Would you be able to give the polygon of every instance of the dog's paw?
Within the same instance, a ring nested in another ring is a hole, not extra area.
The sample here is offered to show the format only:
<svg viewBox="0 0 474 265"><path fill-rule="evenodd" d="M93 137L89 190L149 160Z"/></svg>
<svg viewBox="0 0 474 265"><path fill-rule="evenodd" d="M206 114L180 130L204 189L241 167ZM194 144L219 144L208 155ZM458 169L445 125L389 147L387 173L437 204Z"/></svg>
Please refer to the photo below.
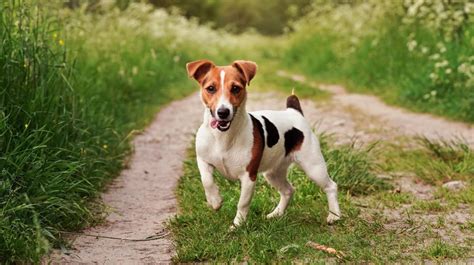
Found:
<svg viewBox="0 0 474 265"><path fill-rule="evenodd" d="M214 196L210 198L207 199L208 204L212 209L216 211L219 210L222 205L222 198L218 195L219 196Z"/></svg>
<svg viewBox="0 0 474 265"><path fill-rule="evenodd" d="M233 223L231 226L230 224L229 231L230 232L232 232L236 230L237 229L237 225L236 227Z"/></svg>
<svg viewBox="0 0 474 265"><path fill-rule="evenodd" d="M277 209L274 210L274 211L268 214L267 214L266 218L269 219L280 217L284 214Z"/></svg>
<svg viewBox="0 0 474 265"><path fill-rule="evenodd" d="M335 213L330 212L327 218L327 222L328 224L332 224L339 220L340 220L340 213L339 215L333 214Z"/></svg>

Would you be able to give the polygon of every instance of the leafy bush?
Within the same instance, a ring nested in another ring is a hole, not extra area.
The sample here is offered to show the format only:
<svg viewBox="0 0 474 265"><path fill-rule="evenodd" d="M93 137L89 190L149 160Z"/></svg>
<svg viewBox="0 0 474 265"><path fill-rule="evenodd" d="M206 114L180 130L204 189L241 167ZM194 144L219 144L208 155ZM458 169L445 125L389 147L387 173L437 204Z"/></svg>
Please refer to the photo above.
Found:
<svg viewBox="0 0 474 265"><path fill-rule="evenodd" d="M283 33L287 28L288 22L301 16L306 13L312 0L265 0L261 1L245 0L236 1L226 0L213 0L209 1L191 0L150 0L148 1L159 7L165 7L174 10L179 9L187 18L197 18L202 22L209 23L216 28L224 28L232 32L241 33L251 30L255 30L262 34L271 35L277 35Z"/></svg>

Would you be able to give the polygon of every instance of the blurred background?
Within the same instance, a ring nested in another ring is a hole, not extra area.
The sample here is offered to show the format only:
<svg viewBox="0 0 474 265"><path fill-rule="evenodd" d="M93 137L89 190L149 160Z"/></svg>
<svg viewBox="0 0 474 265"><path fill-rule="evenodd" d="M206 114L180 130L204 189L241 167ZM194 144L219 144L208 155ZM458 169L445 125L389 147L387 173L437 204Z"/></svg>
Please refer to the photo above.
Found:
<svg viewBox="0 0 474 265"><path fill-rule="evenodd" d="M94 200L107 182L117 174L130 150L129 142L135 131L143 128L163 104L190 94L196 89L186 77L185 62L208 57L219 64L227 64L236 59L249 59L257 62L262 70L256 82L263 85L278 69L302 73L318 81L345 84L349 90L377 95L387 102L417 111L427 112L470 123L474 122L474 4L467 0L410 0L400 1L248 0L155 0L143 1L121 0L58 1L26 0L3 0L0 7L0 260L36 262L53 247L63 243L59 230L76 230L97 222L102 211L100 203Z"/></svg>

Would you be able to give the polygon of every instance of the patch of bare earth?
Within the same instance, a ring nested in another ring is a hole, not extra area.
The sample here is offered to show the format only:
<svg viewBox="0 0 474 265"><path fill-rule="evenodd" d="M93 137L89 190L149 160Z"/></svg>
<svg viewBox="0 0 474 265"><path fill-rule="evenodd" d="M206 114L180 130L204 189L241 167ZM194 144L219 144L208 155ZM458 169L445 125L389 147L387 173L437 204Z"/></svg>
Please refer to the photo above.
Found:
<svg viewBox="0 0 474 265"><path fill-rule="evenodd" d="M193 94L187 98L173 102L161 110L148 128L133 140L134 151L128 166L113 182L102 196L102 201L112 209L112 213L106 218L106 222L98 226L86 229L84 233L89 234L130 239L143 239L163 234L164 222L176 213L176 202L175 191L179 177L182 175L182 163L185 158L186 151L200 122L202 114L202 106L197 95ZM173 246L169 237L160 238L148 241L130 241L80 235L73 239L72 248L66 251L55 251L44 263L50 262L54 264L149 264L170 263L173 255Z"/></svg>

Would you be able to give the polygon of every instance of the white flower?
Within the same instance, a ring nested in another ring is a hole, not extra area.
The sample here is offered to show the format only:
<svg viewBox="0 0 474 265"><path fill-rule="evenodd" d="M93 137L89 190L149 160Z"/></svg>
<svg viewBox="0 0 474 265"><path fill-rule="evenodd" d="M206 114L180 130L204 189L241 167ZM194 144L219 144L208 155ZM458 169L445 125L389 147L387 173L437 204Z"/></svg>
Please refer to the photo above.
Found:
<svg viewBox="0 0 474 265"><path fill-rule="evenodd" d="M441 56L437 53L432 55L429 57L431 60L438 60L440 57Z"/></svg>
<svg viewBox="0 0 474 265"><path fill-rule="evenodd" d="M452 69L451 68L447 68L445 71L446 74L450 74L452 71Z"/></svg>
<svg viewBox="0 0 474 265"><path fill-rule="evenodd" d="M449 64L447 60L442 60L444 61L438 62L435 64L435 68L441 68L447 66Z"/></svg>
<svg viewBox="0 0 474 265"><path fill-rule="evenodd" d="M412 51L416 48L417 44L416 40L412 40L408 42L407 45L409 51Z"/></svg>
<svg viewBox="0 0 474 265"><path fill-rule="evenodd" d="M431 96L434 97L437 95L437 91L436 90L432 90L430 93Z"/></svg>

